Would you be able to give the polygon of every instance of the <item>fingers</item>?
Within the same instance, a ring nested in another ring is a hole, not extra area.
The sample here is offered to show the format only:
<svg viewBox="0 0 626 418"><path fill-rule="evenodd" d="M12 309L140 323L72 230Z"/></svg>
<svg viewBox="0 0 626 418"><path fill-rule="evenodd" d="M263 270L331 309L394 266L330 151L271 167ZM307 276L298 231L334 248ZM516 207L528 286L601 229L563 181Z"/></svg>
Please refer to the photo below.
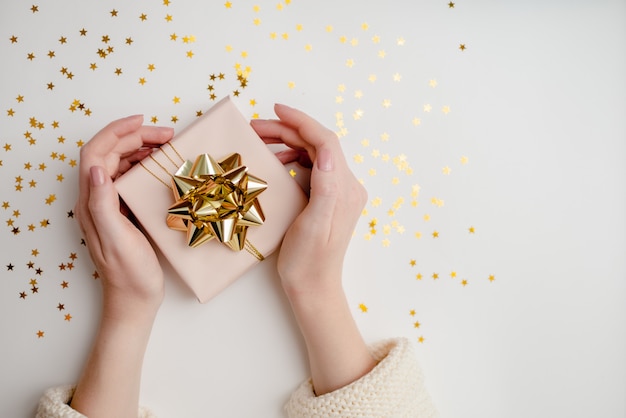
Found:
<svg viewBox="0 0 626 418"><path fill-rule="evenodd" d="M335 133L325 127L317 121L303 112L285 105L277 104L274 107L275 112L281 121L286 125L296 130L304 141L317 148L323 146L328 146L338 143L338 139Z"/></svg>
<svg viewBox="0 0 626 418"><path fill-rule="evenodd" d="M306 151L300 151L292 149L287 149L289 150L280 151L275 154L276 156L282 164L287 164L295 162L306 168L312 168L312 163Z"/></svg>
<svg viewBox="0 0 626 418"><path fill-rule="evenodd" d="M90 190L88 206L95 233L99 239L100 245L104 253L118 239L124 237L125 219L120 213L120 208L118 195L110 178L103 167L99 166L94 166L89 169L90 183Z"/></svg>
<svg viewBox="0 0 626 418"><path fill-rule="evenodd" d="M311 229L324 238L327 242L331 239L332 227L335 220L335 212L340 191L337 177L334 171L334 157L331 150L327 148L321 148L318 153L318 157L312 171L311 178L311 190L309 203L303 212L303 216Z"/></svg>

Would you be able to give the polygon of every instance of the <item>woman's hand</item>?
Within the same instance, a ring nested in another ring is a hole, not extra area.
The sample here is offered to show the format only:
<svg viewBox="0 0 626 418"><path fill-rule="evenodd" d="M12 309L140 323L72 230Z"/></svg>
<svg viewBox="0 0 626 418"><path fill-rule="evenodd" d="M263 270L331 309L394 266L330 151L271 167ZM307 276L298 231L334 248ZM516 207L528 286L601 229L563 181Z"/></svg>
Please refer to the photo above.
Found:
<svg viewBox="0 0 626 418"><path fill-rule="evenodd" d="M142 126L143 116L137 115L114 121L99 132L82 148L79 175L79 198L75 211L86 240L90 254L100 274L103 290L103 312L97 336L71 402L71 407L89 417L137 417L142 364L154 319L163 298L163 274L155 253L147 239L120 211L120 201L112 180L125 172L136 162L150 154L153 148L167 142L173 135L173 129Z"/></svg>
<svg viewBox="0 0 626 418"><path fill-rule="evenodd" d="M302 112L283 105L275 105L275 111L280 120L254 120L251 125L266 143L283 143L291 149L278 154L283 163L297 161L312 166L310 198L309 204L297 218L286 233L278 259L278 271L307 346L314 390L317 395L327 393L349 384L370 371L376 365L355 324L342 287L342 274L343 260L356 223L367 198L365 190L350 171L336 135Z"/></svg>
<svg viewBox="0 0 626 418"><path fill-rule="evenodd" d="M253 120L252 126L266 143L283 143L291 149L277 154L283 163L297 161L305 165L312 165L310 197L309 203L287 231L281 249L278 261L278 270L287 294L311 293L341 288L341 276L344 257L355 226L367 198L366 191L349 169L336 134L302 112L283 105L276 105L275 110L280 120L264 121Z"/></svg>
<svg viewBox="0 0 626 418"><path fill-rule="evenodd" d="M132 164L152 153L152 148L160 145L171 139L174 131L170 128L142 126L143 116L137 115L114 121L99 132L81 150L79 188L79 198L75 212L92 258L102 279L104 300L103 315L118 318L133 318L155 314L163 298L163 274L153 249L143 234L120 211L119 197L111 181L130 168Z"/></svg>

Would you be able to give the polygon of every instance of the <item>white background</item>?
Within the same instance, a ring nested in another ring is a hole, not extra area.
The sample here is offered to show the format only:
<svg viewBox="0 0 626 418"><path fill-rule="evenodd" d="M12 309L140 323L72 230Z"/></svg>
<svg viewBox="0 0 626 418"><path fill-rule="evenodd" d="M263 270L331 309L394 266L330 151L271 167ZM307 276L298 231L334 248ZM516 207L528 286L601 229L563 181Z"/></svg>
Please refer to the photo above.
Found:
<svg viewBox="0 0 626 418"><path fill-rule="evenodd" d="M2 210L0 270L0 416L32 417L39 397L46 387L76 381L98 321L100 289L75 222L66 216L76 198L76 172L68 160L78 158L77 140L87 140L110 120L139 112L180 130L212 103L206 90L211 73L225 73L225 80L213 83L218 99L238 88L234 65L249 66L248 85L235 101L246 117L272 118L272 104L280 101L305 110L336 131L339 118L348 133L341 138L349 162L370 193L367 212L359 223L346 262L345 286L356 320L368 341L403 335L414 341L433 398L443 417L524 417L529 416L624 417L626 413L626 261L626 164L626 5L620 1L456 2L454 9L444 1L335 2L329 1L280 3L232 1L230 9L218 2L172 1L168 7L157 1L65 2L39 1L36 13L28 2L4 2L0 9L0 146L11 144L10 151L0 148L0 201L10 205ZM170 273L165 297L145 360L142 401L162 417L205 417L282 416L282 404L307 373L305 350L275 272L274 256L204 306ZM409 176L395 168L393 157L403 158L414 171ZM68 109L76 99L92 111L91 117ZM59 270L73 252L77 255L73 270ZM420 185L417 207L411 205L413 185ZM111 45L115 50L103 59L96 51ZM41 130L28 125L31 117L45 124ZM43 271L38 275L26 266L30 260ZM388 211L400 197L405 201L389 216ZM377 221L375 236L367 231L374 217ZM32 293L29 280L37 279L38 293ZM66 161L51 158L53 152L66 154ZM63 66L75 75L71 80L60 72ZM443 199L443 206L432 205L431 198ZM195 42L183 43L182 37L194 35ZM29 146L25 131L37 140ZM15 190L20 175L22 191Z"/></svg>

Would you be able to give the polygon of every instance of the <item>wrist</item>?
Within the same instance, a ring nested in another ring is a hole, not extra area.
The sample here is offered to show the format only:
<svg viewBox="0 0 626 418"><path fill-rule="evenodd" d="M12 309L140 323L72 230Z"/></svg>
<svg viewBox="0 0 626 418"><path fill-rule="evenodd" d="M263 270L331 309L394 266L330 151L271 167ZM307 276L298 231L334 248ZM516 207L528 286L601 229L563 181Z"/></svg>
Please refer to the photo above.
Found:
<svg viewBox="0 0 626 418"><path fill-rule="evenodd" d="M115 323L132 327L151 327L155 319L161 304L163 298L153 299L140 299L123 295L116 295L105 292L103 300L102 320L111 323Z"/></svg>

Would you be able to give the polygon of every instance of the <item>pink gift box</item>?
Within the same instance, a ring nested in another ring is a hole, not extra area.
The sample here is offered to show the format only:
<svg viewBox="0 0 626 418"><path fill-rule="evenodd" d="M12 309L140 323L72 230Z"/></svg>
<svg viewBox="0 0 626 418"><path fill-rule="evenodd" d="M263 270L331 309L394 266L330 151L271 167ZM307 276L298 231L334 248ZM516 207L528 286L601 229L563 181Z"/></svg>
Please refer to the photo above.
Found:
<svg viewBox="0 0 626 418"><path fill-rule="evenodd" d="M257 263L258 259L248 251L233 251L215 239L194 248L188 246L185 232L170 229L166 222L168 208L175 202L171 186L171 177L182 163L180 157L193 162L199 154L206 153L219 160L233 153L239 153L249 173L266 181L268 188L258 196L265 218L265 224L248 228L247 239L265 258L279 248L285 232L307 203L307 199L300 187L250 126L228 96L216 104L200 118L172 139L173 148L166 144L152 154L153 159L146 158L114 182L118 192L152 240L158 247L182 279L193 291L201 303L208 301Z"/></svg>

